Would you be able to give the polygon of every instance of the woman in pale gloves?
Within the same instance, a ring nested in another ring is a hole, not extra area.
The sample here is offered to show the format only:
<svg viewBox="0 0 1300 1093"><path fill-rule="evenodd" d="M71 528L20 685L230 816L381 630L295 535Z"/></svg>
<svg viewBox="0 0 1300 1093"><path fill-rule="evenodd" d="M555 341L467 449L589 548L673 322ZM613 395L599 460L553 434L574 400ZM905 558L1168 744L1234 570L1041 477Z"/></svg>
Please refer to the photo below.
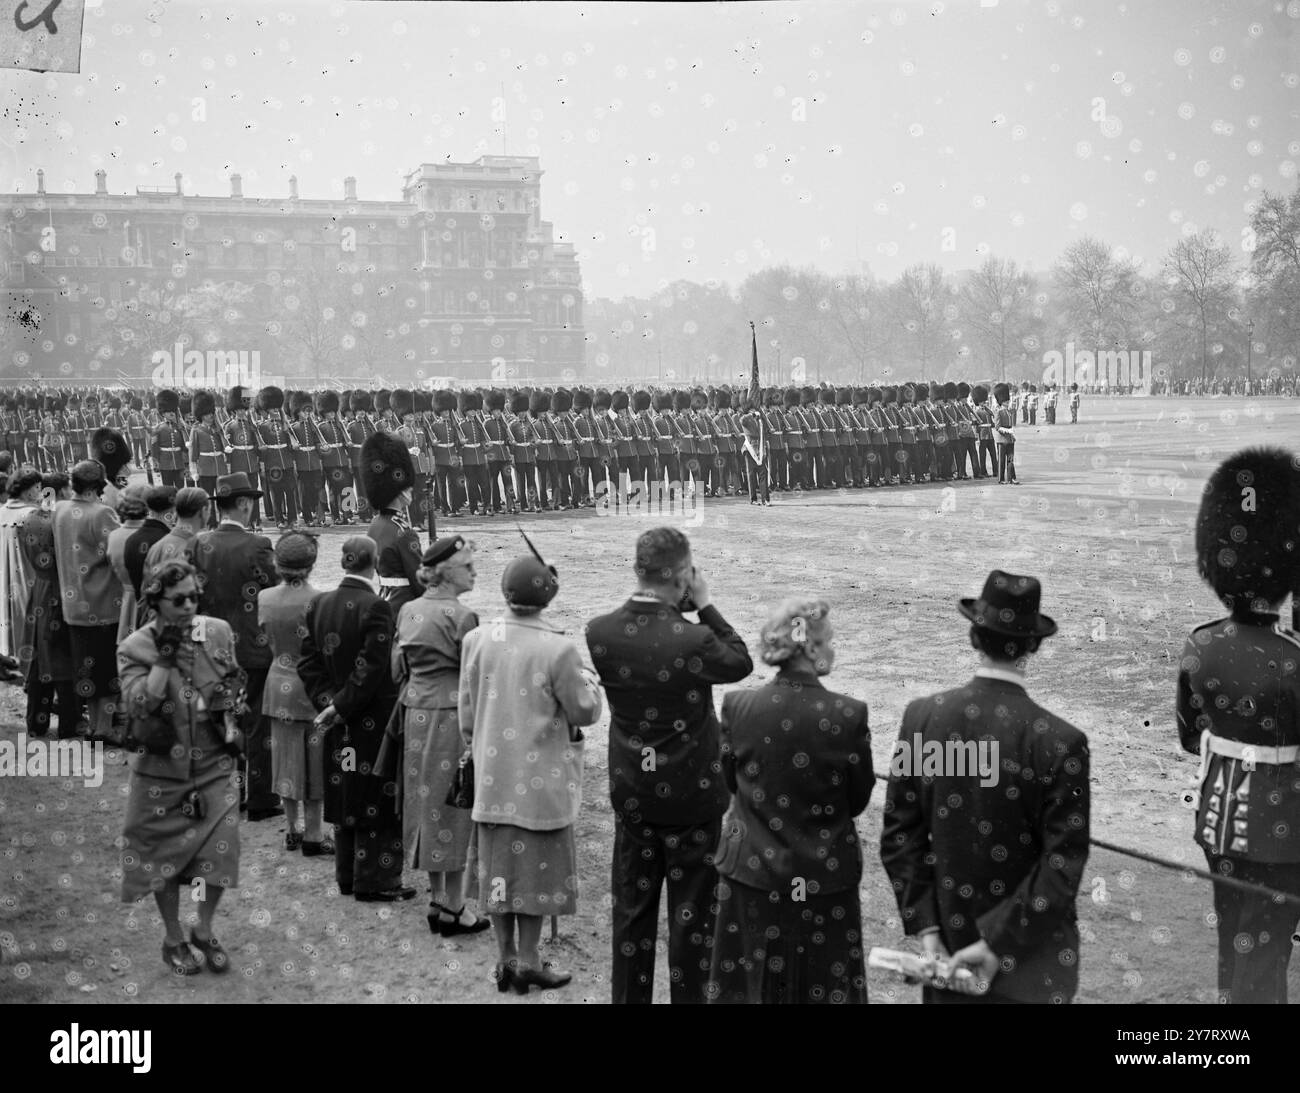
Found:
<svg viewBox="0 0 1300 1093"><path fill-rule="evenodd" d="M582 667L577 646L540 617L559 589L555 570L535 556L516 558L506 569L501 582L508 612L472 630L463 641L459 712L462 735L472 749L475 783L472 817L477 824L475 852L480 886L479 903L491 916L500 956L494 975L499 990L526 994L532 985L550 989L568 984L572 976L542 963L539 947L544 916L575 913L578 869L574 828L581 800L584 737L579 727L598 721L604 704L594 675Z"/></svg>
<svg viewBox="0 0 1300 1093"><path fill-rule="evenodd" d="M239 845L239 790L236 784L237 710L242 701L246 677L235 658L233 630L227 621L197 614L198 589L193 566L178 560L165 563L147 579L141 591L156 615L118 647L117 658L123 704L135 738L147 737L132 760L122 852L122 899L129 903L153 893L165 928L163 961L177 976L193 975L205 964L215 974L229 970L229 957L212 933L213 914L225 889L238 883ZM186 943L179 921L180 884L202 883L202 897L194 901L199 920Z"/></svg>
<svg viewBox="0 0 1300 1093"><path fill-rule="evenodd" d="M402 688L404 750L403 767L403 838L408 867L429 872L431 891L429 929L443 936L486 931L491 923L466 909L465 876L473 825L469 811L449 805L446 800L464 748L458 712L462 642L478 624L478 616L458 599L475 588L474 546L458 534L437 540L423 553L418 577L426 587L424 595L403 605L398 616L393 655L393 677Z"/></svg>
<svg viewBox="0 0 1300 1093"><path fill-rule="evenodd" d="M828 604L821 600L791 598L774 611L761 633L762 660L779 668L775 679L760 688L726 693L721 716L723 774L734 795L717 856L719 910L716 920L708 996L709 1002L786 1003L867 1002L858 886L863 860L853 819L866 808L874 783L866 703L825 689L818 678L830 673L834 660Z"/></svg>
<svg viewBox="0 0 1300 1093"><path fill-rule="evenodd" d="M317 712L297 672L305 630L307 609L318 593L309 580L319 552L314 536L292 531L280 537L274 549L274 566L281 583L258 592L258 622L267 637L273 658L263 691L261 715L269 724L273 789L284 803L287 826L285 849L309 857L333 854L333 841L323 837L326 729L315 724Z"/></svg>

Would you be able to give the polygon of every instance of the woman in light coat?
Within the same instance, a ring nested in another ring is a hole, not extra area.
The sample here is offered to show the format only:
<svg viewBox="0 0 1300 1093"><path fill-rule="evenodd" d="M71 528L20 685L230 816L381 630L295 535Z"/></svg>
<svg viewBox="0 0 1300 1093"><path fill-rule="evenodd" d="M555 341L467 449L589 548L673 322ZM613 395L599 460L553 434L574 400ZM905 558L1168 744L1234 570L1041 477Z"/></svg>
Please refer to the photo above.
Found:
<svg viewBox="0 0 1300 1093"><path fill-rule="evenodd" d="M597 722L604 704L594 674L583 668L576 645L539 616L559 589L554 570L533 557L513 560L502 577L508 613L478 626L463 641L459 719L463 736L472 749L475 777L473 812L481 906L490 913L500 956L494 974L499 990L526 994L532 985L549 988L566 985L572 977L543 964L539 952L543 917L576 912L578 870L574 828L581 802L584 737L579 727Z"/></svg>

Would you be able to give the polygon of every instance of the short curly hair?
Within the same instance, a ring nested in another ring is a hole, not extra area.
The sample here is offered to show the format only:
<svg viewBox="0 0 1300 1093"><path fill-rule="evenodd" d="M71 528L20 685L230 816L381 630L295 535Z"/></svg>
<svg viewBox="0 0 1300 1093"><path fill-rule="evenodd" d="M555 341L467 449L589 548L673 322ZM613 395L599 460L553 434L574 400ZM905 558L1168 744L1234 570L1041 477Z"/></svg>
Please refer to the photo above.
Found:
<svg viewBox="0 0 1300 1093"><path fill-rule="evenodd" d="M172 559L152 570L142 586L141 594L148 606L156 610L165 593L186 579L193 577L198 584L196 568L182 559Z"/></svg>
<svg viewBox="0 0 1300 1093"><path fill-rule="evenodd" d="M799 652L808 652L810 646L823 644L830 631L828 618L830 607L825 600L799 596L787 598L773 610L760 632L761 658L765 664L778 665L787 661Z"/></svg>

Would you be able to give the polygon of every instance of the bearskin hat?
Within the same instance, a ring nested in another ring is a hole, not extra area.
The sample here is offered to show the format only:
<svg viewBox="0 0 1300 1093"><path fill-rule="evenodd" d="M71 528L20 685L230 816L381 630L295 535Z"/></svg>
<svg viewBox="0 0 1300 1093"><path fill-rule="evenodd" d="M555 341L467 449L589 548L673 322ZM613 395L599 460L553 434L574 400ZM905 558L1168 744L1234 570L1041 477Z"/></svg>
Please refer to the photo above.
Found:
<svg viewBox="0 0 1300 1093"><path fill-rule="evenodd" d="M652 405L656 411L672 410L673 400L673 396L671 392L663 391L655 391L652 395Z"/></svg>
<svg viewBox="0 0 1300 1093"><path fill-rule="evenodd" d="M193 398L190 393L179 394L179 411L182 417L186 417L190 416L192 411Z"/></svg>
<svg viewBox="0 0 1300 1093"><path fill-rule="evenodd" d="M301 410L306 409L310 410L314 408L314 403L312 395L308 392L302 391L294 391L290 396L290 408L292 416L296 417Z"/></svg>
<svg viewBox="0 0 1300 1093"><path fill-rule="evenodd" d="M206 416L215 412L215 398L210 392L200 391L193 396L193 413L196 420L201 420Z"/></svg>
<svg viewBox="0 0 1300 1093"><path fill-rule="evenodd" d="M956 386L956 393L958 398L965 399L970 395L971 391L970 385L964 382L958 382Z"/></svg>
<svg viewBox="0 0 1300 1093"><path fill-rule="evenodd" d="M542 390L532 391L529 397L529 410L534 414L542 413L550 410L551 406L551 395L547 392Z"/></svg>
<svg viewBox="0 0 1300 1093"><path fill-rule="evenodd" d="M988 389L982 385L977 385L971 389L970 394L973 402L977 405L982 405L987 401L989 394Z"/></svg>
<svg viewBox="0 0 1300 1093"><path fill-rule="evenodd" d="M591 392L581 388L575 388L572 392L572 405L575 410L584 411L591 408L593 404L593 397Z"/></svg>
<svg viewBox="0 0 1300 1093"><path fill-rule="evenodd" d="M628 392L622 390L617 390L612 393L611 400L611 408L616 411L628 410L630 403Z"/></svg>
<svg viewBox="0 0 1300 1093"><path fill-rule="evenodd" d="M612 396L609 391L602 389L596 389L592 396L591 395L593 408L603 411L610 409L612 404Z"/></svg>
<svg viewBox="0 0 1300 1093"><path fill-rule="evenodd" d="M852 401L852 389L847 387L835 389L835 403L838 405L851 405Z"/></svg>
<svg viewBox="0 0 1300 1093"><path fill-rule="evenodd" d="M108 408L111 410L120 410L122 407L122 402L121 398L114 396L108 400Z"/></svg>
<svg viewBox="0 0 1300 1093"><path fill-rule="evenodd" d="M179 395L174 390L165 389L156 392L156 408L159 414L174 413L179 410Z"/></svg>
<svg viewBox="0 0 1300 1093"><path fill-rule="evenodd" d="M675 411L680 411L689 410L691 406L691 393L687 390L677 390L672 393L671 408Z"/></svg>
<svg viewBox="0 0 1300 1093"><path fill-rule="evenodd" d="M484 400L486 408L489 412L499 411L504 411L506 406L506 395L504 391L496 390L491 390L486 395Z"/></svg>
<svg viewBox="0 0 1300 1093"><path fill-rule="evenodd" d="M786 387L783 392L783 403L785 407L793 407L799 405L799 393L797 389L792 387Z"/></svg>
<svg viewBox="0 0 1300 1093"><path fill-rule="evenodd" d="M805 386L800 389L800 404L804 406L814 404L817 400L817 389L811 386Z"/></svg>
<svg viewBox="0 0 1300 1093"><path fill-rule="evenodd" d="M79 408L81 403L80 397L76 393L71 393L66 397L65 404L68 409Z"/></svg>
<svg viewBox="0 0 1300 1093"><path fill-rule="evenodd" d="M333 391L325 390L316 393L313 401L317 413L324 414L338 411L340 404L339 394Z"/></svg>
<svg viewBox="0 0 1300 1093"><path fill-rule="evenodd" d="M390 409L400 418L414 411L414 402L411 390L397 389L391 392L389 400Z"/></svg>
<svg viewBox="0 0 1300 1093"><path fill-rule="evenodd" d="M573 403L573 393L562 387L556 390L552 397L552 407L554 411L562 413L571 410Z"/></svg>
<svg viewBox="0 0 1300 1093"><path fill-rule="evenodd" d="M483 403L482 397L476 392L471 391L461 392L460 399L460 408L461 412L466 413L473 411L481 411Z"/></svg>
<svg viewBox="0 0 1300 1093"><path fill-rule="evenodd" d="M640 412L650 408L652 400L649 392L642 390L637 390L632 396L632 407L635 412Z"/></svg>
<svg viewBox="0 0 1300 1093"><path fill-rule="evenodd" d="M390 396L391 392L387 389L380 389L374 393L373 400L374 408L376 412L382 414L387 412L390 408Z"/></svg>
<svg viewBox="0 0 1300 1093"><path fill-rule="evenodd" d="M822 388L818 390L818 400L821 404L828 405L834 405L836 400L836 395L833 388Z"/></svg>
<svg viewBox="0 0 1300 1093"><path fill-rule="evenodd" d="M433 400L430 392L422 390L415 390L412 394L412 401L414 410L417 414L430 412L433 407Z"/></svg>
<svg viewBox="0 0 1300 1093"><path fill-rule="evenodd" d="M360 468L363 488L370 505L379 510L389 506L403 490L414 486L415 474L410 452L404 443L393 435L380 432L368 437L362 446Z"/></svg>
<svg viewBox="0 0 1300 1093"><path fill-rule="evenodd" d="M715 401L717 409L728 409L732 407L733 402L731 393L728 389L719 387L715 393Z"/></svg>
<svg viewBox="0 0 1300 1093"><path fill-rule="evenodd" d="M1078 383L1072 383L1070 387L1070 391L1074 392L1078 390Z"/></svg>
<svg viewBox="0 0 1300 1093"><path fill-rule="evenodd" d="M883 401L885 405L893 405L897 400L897 388L892 386L884 386L882 390Z"/></svg>
<svg viewBox="0 0 1300 1093"><path fill-rule="evenodd" d="M143 401L138 397L133 397L130 401L130 408L134 411L143 411Z"/></svg>
<svg viewBox="0 0 1300 1093"><path fill-rule="evenodd" d="M455 411L457 407L457 401L455 392L450 390L440 389L433 392L433 402L434 410L439 414L449 411Z"/></svg>
<svg viewBox="0 0 1300 1093"><path fill-rule="evenodd" d="M238 410L246 408L248 396L243 386L234 386L228 391L226 401L226 409L232 413Z"/></svg>
<svg viewBox="0 0 1300 1093"><path fill-rule="evenodd" d="M101 427L92 434L90 441L90 457L102 463L107 478L110 482L118 476L123 468L131 461L132 451L129 444L122 434L110 428Z"/></svg>
<svg viewBox="0 0 1300 1093"><path fill-rule="evenodd" d="M259 410L266 412L281 410L284 405L284 391L276 386L267 386L260 390L256 399L256 403Z"/></svg>
<svg viewBox="0 0 1300 1093"><path fill-rule="evenodd" d="M512 395L510 399L510 411L515 414L520 414L528 411L530 407L530 397L526 393L519 392Z"/></svg>
<svg viewBox="0 0 1300 1093"><path fill-rule="evenodd" d="M1253 448L1236 453L1218 466L1205 486L1197 519L1195 542L1199 574L1234 613L1244 610L1269 611L1290 592L1300 591L1300 457L1280 448Z"/></svg>
<svg viewBox="0 0 1300 1093"><path fill-rule="evenodd" d="M373 401L368 391L360 390L352 391L349 401L350 408L354 411L371 411L373 408Z"/></svg>
<svg viewBox="0 0 1300 1093"><path fill-rule="evenodd" d="M931 394L929 385L923 381L917 381L912 384L914 390L915 400L918 403L928 400Z"/></svg>
<svg viewBox="0 0 1300 1093"><path fill-rule="evenodd" d="M994 385L993 394L995 401L1000 404L1010 401L1010 387L1005 383L999 383Z"/></svg>

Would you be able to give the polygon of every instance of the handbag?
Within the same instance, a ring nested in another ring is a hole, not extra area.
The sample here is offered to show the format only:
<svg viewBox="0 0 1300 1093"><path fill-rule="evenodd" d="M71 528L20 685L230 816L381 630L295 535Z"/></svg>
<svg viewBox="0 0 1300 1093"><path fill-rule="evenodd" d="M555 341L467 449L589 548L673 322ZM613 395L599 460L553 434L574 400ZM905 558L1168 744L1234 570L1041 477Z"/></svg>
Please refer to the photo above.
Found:
<svg viewBox="0 0 1300 1093"><path fill-rule="evenodd" d="M740 859L741 848L746 836L746 826L740 815L734 796L722 820L719 843L714 855L714 867L720 875L728 876L733 872Z"/></svg>
<svg viewBox="0 0 1300 1093"><path fill-rule="evenodd" d="M158 756L168 756L177 741L175 729L169 716L156 712L137 717L128 717L123 743L125 747L137 753L145 753Z"/></svg>
<svg viewBox="0 0 1300 1093"><path fill-rule="evenodd" d="M471 752L467 751L460 760L445 801L447 805L462 809L472 809L474 802L474 766Z"/></svg>

